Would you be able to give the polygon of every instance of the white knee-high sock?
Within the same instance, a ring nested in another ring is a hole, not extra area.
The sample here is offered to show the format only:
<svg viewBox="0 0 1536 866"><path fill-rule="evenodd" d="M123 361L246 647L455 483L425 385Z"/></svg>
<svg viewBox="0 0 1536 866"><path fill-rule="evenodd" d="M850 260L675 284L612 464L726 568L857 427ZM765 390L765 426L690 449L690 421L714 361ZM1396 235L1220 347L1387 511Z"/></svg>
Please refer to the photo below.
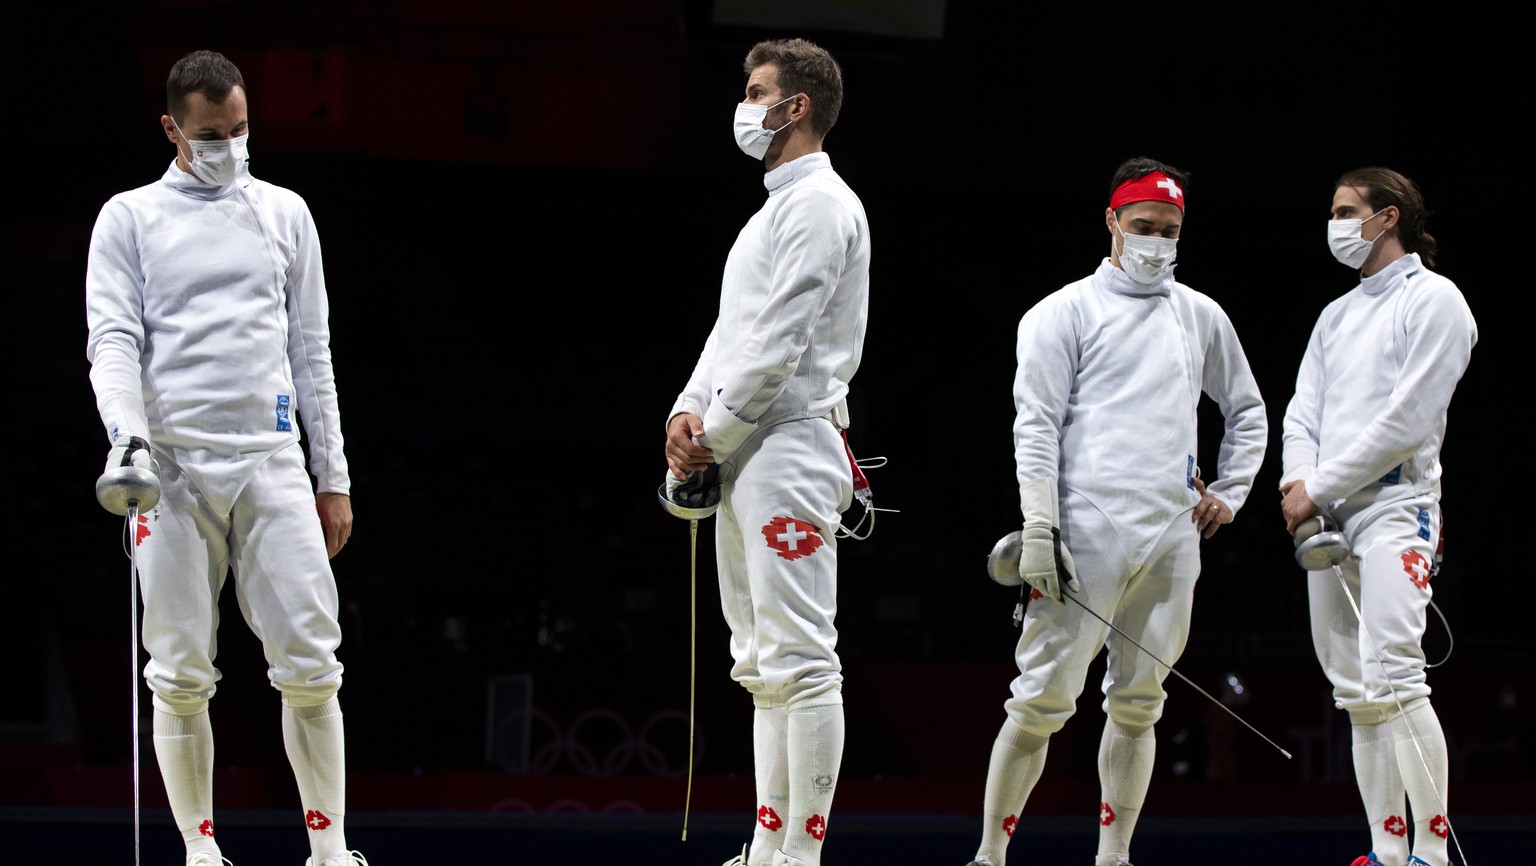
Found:
<svg viewBox="0 0 1536 866"><path fill-rule="evenodd" d="M1448 754L1443 730L1428 697L1408 703L1403 714L1394 714L1390 723L1396 750L1397 765L1406 790L1414 824L1412 853L1432 866L1448 864Z"/></svg>
<svg viewBox="0 0 1536 866"><path fill-rule="evenodd" d="M790 797L788 759L788 710L781 704L776 706L757 706L754 712L753 731L755 784L757 796L756 822L747 860L748 866L770 866L774 852L784 844L786 823L789 819Z"/></svg>
<svg viewBox="0 0 1536 866"><path fill-rule="evenodd" d="M1404 863L1408 855L1405 789L1394 748L1391 726L1378 711L1351 712L1352 751L1356 777L1370 829L1372 849L1383 864Z"/></svg>
<svg viewBox="0 0 1536 866"><path fill-rule="evenodd" d="M1098 765L1101 791L1099 847L1095 866L1109 866L1119 860L1129 860L1130 843L1149 785L1154 766L1156 744L1154 729L1150 727L1129 727L1107 719L1103 732L1098 757Z"/></svg>
<svg viewBox="0 0 1536 866"><path fill-rule="evenodd" d="M326 858L346 855L348 851L345 836L345 758L343 716L335 696L316 706L294 707L283 701L282 726L285 748L296 779L314 866L319 866Z"/></svg>
<svg viewBox="0 0 1536 866"><path fill-rule="evenodd" d="M189 854L205 851L218 853L212 818L212 780L214 745L207 707L189 715L178 715L163 710L156 706L153 717L153 741L157 760L174 819Z"/></svg>
<svg viewBox="0 0 1536 866"><path fill-rule="evenodd" d="M1048 738L1028 733L1006 718L992 747L984 794L982 839L976 858L986 857L999 866L1005 866L1007 847L1029 796L1042 774L1048 749Z"/></svg>
<svg viewBox="0 0 1536 866"><path fill-rule="evenodd" d="M788 714L788 766L790 797L789 817L782 851L806 866L819 866L823 840L827 830L843 753L845 736L844 709L841 703L791 709Z"/></svg>

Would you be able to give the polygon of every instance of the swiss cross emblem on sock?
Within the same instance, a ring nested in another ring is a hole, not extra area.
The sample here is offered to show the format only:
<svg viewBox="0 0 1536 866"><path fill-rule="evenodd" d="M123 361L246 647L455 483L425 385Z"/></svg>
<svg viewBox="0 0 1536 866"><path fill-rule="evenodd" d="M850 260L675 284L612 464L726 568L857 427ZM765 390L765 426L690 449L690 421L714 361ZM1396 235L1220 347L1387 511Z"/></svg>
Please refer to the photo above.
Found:
<svg viewBox="0 0 1536 866"><path fill-rule="evenodd" d="M762 527L761 531L769 547L776 551L781 558L792 561L813 553L825 543L814 525L794 518L782 517L775 517Z"/></svg>
<svg viewBox="0 0 1536 866"><path fill-rule="evenodd" d="M1406 823L1401 816L1391 815L1383 822L1383 829L1389 833L1396 836L1405 836L1407 831Z"/></svg>
<svg viewBox="0 0 1536 866"><path fill-rule="evenodd" d="M134 546L141 546L144 541L152 534L148 526L148 520L145 515L140 514L137 519L137 523L134 534Z"/></svg>
<svg viewBox="0 0 1536 866"><path fill-rule="evenodd" d="M1437 814L1431 821L1429 827L1430 831L1438 837L1443 839L1447 837L1449 829L1449 825L1447 819L1442 815Z"/></svg>
<svg viewBox="0 0 1536 866"><path fill-rule="evenodd" d="M1002 828L1007 836L1011 839L1013 836L1018 823L1016 815L1008 815L1002 823Z"/></svg>
<svg viewBox="0 0 1536 866"><path fill-rule="evenodd" d="M763 827L771 832L776 831L783 826L783 822L773 809L765 804L760 806L758 813L758 821Z"/></svg>
<svg viewBox="0 0 1536 866"><path fill-rule="evenodd" d="M1116 817L1115 813L1111 806L1106 802L1101 802L1099 819L1102 826L1109 826L1114 822Z"/></svg>
<svg viewBox="0 0 1536 866"><path fill-rule="evenodd" d="M331 821L322 813L317 810L307 810L305 817L305 823L310 830L319 831L326 829L331 825Z"/></svg>
<svg viewBox="0 0 1536 866"><path fill-rule="evenodd" d="M202 836L212 837L215 835L213 825L211 819L205 819L198 825L198 831Z"/></svg>
<svg viewBox="0 0 1536 866"><path fill-rule="evenodd" d="M826 819L818 814L814 814L806 820L805 828L807 834L819 841L823 839L826 831Z"/></svg>

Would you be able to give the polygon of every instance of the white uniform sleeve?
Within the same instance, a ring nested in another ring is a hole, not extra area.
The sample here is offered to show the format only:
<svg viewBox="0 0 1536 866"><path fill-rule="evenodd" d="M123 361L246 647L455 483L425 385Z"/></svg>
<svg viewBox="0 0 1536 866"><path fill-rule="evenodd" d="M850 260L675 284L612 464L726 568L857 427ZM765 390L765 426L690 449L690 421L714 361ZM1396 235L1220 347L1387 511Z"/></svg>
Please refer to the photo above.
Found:
<svg viewBox="0 0 1536 866"><path fill-rule="evenodd" d="M1059 295L1053 295L1040 302L1021 318L1017 331L1016 355L1017 361L1013 390L1016 413L1013 429L1017 478L1021 488L1035 479L1047 478L1055 489L1059 479L1062 429L1078 363L1078 326L1073 308Z"/></svg>
<svg viewBox="0 0 1536 866"><path fill-rule="evenodd" d="M1307 481L1310 490L1310 478L1318 459L1320 436L1323 364L1321 357L1321 330L1323 320L1321 316L1313 329L1299 368L1294 393L1288 404L1282 423L1282 468L1281 487L1295 480Z"/></svg>
<svg viewBox="0 0 1536 866"><path fill-rule="evenodd" d="M776 212L770 234L772 270L768 296L756 314L751 334L746 343L733 347L732 379L720 383L718 402L723 402L738 417L752 422L762 415L782 392L811 340L812 332L838 286L859 231L853 214L833 196L815 189L793 191L789 200Z"/></svg>
<svg viewBox="0 0 1536 866"><path fill-rule="evenodd" d="M703 417L710 402L709 385L710 372L714 365L714 355L719 324L717 320L710 332L687 384L674 403L667 417L667 422L680 413L688 413Z"/></svg>
<svg viewBox="0 0 1536 866"><path fill-rule="evenodd" d="M130 434L148 439L148 424L144 404L141 363L144 340L143 303L143 277L137 253L136 227L126 206L110 200L98 215L89 244L86 275L87 357L91 365L90 376L100 416L110 443Z"/></svg>
<svg viewBox="0 0 1536 866"><path fill-rule="evenodd" d="M296 392L299 416L308 439L310 470L317 480L317 492L349 493L350 481L343 448L337 391L330 347L329 310L320 243L310 210L301 202L292 223L294 256L288 270L286 303L289 322L288 355Z"/></svg>
<svg viewBox="0 0 1536 866"><path fill-rule="evenodd" d="M1345 497L1382 476L1412 456L1425 439L1425 431L1434 429L1447 411L1456 385L1469 364L1477 331L1462 297L1448 282L1440 282L1411 300L1404 316L1403 362L1386 409L1369 423L1344 451L1318 465L1307 485L1310 499L1321 504Z"/></svg>
<svg viewBox="0 0 1536 866"><path fill-rule="evenodd" d="M1218 454L1216 479L1207 486L1207 492L1225 503L1235 513L1244 504L1259 470L1267 447L1268 431L1266 410L1258 385L1231 321L1224 311L1216 308L1213 335L1206 350L1202 388L1218 406L1226 422Z"/></svg>

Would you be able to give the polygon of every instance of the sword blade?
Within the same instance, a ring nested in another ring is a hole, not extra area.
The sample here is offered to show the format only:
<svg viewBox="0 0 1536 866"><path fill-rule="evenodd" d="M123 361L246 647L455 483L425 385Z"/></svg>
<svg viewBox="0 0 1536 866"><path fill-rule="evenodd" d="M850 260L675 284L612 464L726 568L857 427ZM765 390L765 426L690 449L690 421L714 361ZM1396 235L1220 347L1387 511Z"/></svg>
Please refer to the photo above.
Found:
<svg viewBox="0 0 1536 866"><path fill-rule="evenodd" d="M140 821L141 808L140 793L139 706L139 672L138 657L139 647L138 580L137 553L139 508L137 500L129 500L127 512L127 525L130 567L130 643L131 723L130 727L132 739L131 764L132 777L134 860L136 866L141 862Z"/></svg>
<svg viewBox="0 0 1536 866"><path fill-rule="evenodd" d="M1258 730L1229 707L1211 695L1171 665L1165 662L1107 619L1103 617L1068 592L1063 591L1061 596L1070 600L1096 619L1103 623L1160 665L1174 674L1277 750L1287 759L1291 759L1292 755Z"/></svg>
<svg viewBox="0 0 1536 866"><path fill-rule="evenodd" d="M697 628L696 620L697 580L697 547L698 519L693 517L690 521L691 548L690 553L690 627L689 702L687 778L681 840L686 842L694 762L695 695Z"/></svg>

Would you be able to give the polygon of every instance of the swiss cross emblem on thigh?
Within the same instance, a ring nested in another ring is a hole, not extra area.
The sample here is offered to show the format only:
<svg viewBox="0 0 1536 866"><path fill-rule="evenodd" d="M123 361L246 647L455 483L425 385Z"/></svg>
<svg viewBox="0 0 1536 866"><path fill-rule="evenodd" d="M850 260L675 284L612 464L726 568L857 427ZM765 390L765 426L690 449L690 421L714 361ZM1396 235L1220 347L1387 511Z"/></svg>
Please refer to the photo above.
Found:
<svg viewBox="0 0 1536 866"><path fill-rule="evenodd" d="M825 543L815 525L794 518L781 516L773 518L760 529L768 545L782 558L793 561L812 554Z"/></svg>
<svg viewBox="0 0 1536 866"><path fill-rule="evenodd" d="M1404 569L1413 584L1420 589L1424 589L1430 583L1431 571L1430 563L1422 554L1415 550L1410 550L1400 555Z"/></svg>

